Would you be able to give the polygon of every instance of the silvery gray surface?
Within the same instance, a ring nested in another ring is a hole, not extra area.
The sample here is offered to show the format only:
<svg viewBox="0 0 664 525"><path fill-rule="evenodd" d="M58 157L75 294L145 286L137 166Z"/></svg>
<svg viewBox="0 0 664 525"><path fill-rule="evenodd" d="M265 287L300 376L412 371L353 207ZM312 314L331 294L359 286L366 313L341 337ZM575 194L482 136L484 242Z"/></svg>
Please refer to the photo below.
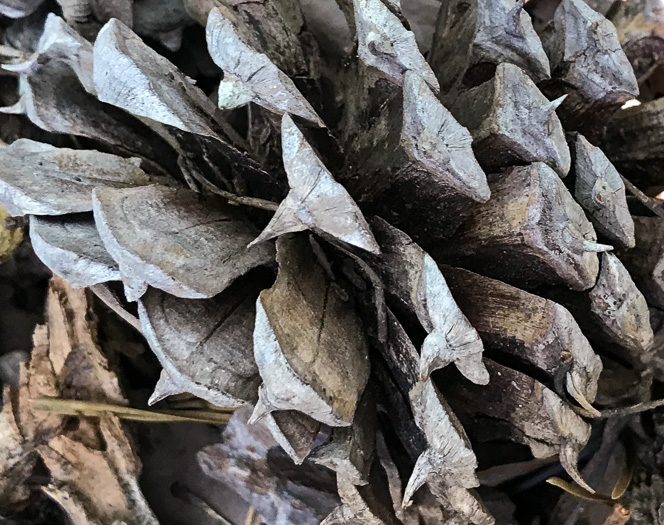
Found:
<svg viewBox="0 0 664 525"><path fill-rule="evenodd" d="M286 233L302 231L308 229L318 233L374 253L380 250L362 213L345 188L335 180L297 126L289 115L285 114L282 120L282 137L283 159L290 187L290 191L279 207L268 225L252 244L258 243Z"/></svg>
<svg viewBox="0 0 664 525"><path fill-rule="evenodd" d="M110 281L117 281L121 279L118 265L106 250L96 228L93 217L89 215L77 216L49 217L30 216L30 238L32 246L36 254L49 269L75 287L82 288Z"/></svg>
<svg viewBox="0 0 664 525"><path fill-rule="evenodd" d="M65 148L60 148L26 139L19 139L8 146L0 147L0 205L12 215L61 215L71 213L87 212L92 210L92 192L95 187L122 188L150 184L150 177L140 169L140 160L135 158L126 159L118 156L91 150L76 150Z"/></svg>

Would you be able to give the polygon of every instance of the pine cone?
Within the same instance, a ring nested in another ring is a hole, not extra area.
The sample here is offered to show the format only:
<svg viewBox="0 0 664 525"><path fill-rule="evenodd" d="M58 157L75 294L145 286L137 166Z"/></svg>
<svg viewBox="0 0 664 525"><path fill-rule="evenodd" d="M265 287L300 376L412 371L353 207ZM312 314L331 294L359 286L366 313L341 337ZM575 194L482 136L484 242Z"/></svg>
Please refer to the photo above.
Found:
<svg viewBox="0 0 664 525"><path fill-rule="evenodd" d="M30 216L30 236L35 252L50 269L76 287L96 287L121 280L127 302L137 302L141 330L163 369L150 402L186 392L223 407L254 406L250 424L263 423L295 463L315 462L335 471L340 504L323 523L448 523L487 525L496 522L475 489L481 483L476 472L518 460L492 453L490 443L504 442L539 459L555 457L579 488L595 492L578 467L579 454L590 438L592 418L624 398L604 387L601 370L633 369L636 376L656 366L649 307L664 308L662 207L635 188L659 185L661 99L621 110L661 58L646 51L629 21L632 7L612 12L628 30L617 33L612 23L581 0L562 0L553 11L550 3L507 0L444 0L433 33L412 32L399 0L339 0L328 20L290 0L264 2L206 1L60 3L64 19L33 1L22 7L1 0L0 13L18 18L4 33L14 37L15 54L4 50L5 70L18 78L18 101L1 112L24 115L33 124L0 149L0 205L13 216ZM26 22L30 17L44 22L39 38ZM640 199L630 203L625 185Z"/></svg>

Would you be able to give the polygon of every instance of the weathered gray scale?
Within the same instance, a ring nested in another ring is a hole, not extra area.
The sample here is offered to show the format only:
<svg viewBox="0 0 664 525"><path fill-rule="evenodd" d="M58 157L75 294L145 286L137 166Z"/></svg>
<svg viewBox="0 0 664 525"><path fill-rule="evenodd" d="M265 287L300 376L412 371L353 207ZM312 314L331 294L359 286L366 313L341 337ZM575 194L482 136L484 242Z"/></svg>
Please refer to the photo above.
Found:
<svg viewBox="0 0 664 525"><path fill-rule="evenodd" d="M26 139L19 139L8 146L0 147L0 205L11 215L18 216L30 214L35 215L60 215L92 211L92 193L95 187L122 188L147 185L152 182L150 178L140 167L141 161L135 157L127 159L114 155L92 150L77 150L66 148L58 148L51 145Z"/></svg>
<svg viewBox="0 0 664 525"><path fill-rule="evenodd" d="M441 270L447 280L452 294L472 325L479 333L490 357L505 354L510 355L536 369L549 378L550 384L557 383L582 405L596 414L596 410L589 405L595 400L602 366L600 358L596 355L571 313L561 305L499 281L458 268L442 266Z"/></svg>
<svg viewBox="0 0 664 525"><path fill-rule="evenodd" d="M254 300L260 288L245 280L211 299L199 300L181 299L152 288L141 298L138 304L142 331L164 370L159 385L151 399L153 403L168 395L187 392L221 407L236 407L256 402L260 383L258 371L252 357L252 336L254 317Z"/></svg>
<svg viewBox="0 0 664 525"><path fill-rule="evenodd" d="M532 80L517 66L503 62L497 68L493 78L474 88L465 91L451 102L449 108L460 124L468 128L473 138L473 150L485 172L492 172L511 165L535 162L545 162L562 177L566 176L570 168L571 158L564 131L555 110L561 104L562 99L551 101L544 96Z"/></svg>
<svg viewBox="0 0 664 525"><path fill-rule="evenodd" d="M535 163L528 166L517 167L488 176L493 197L472 215L460 229L453 241L436 254L450 262L521 287L531 287L545 283L560 284L575 290L585 290L594 286L599 270L599 262L596 252L611 250L611 246L598 244L593 227L557 174L544 163Z"/></svg>
<svg viewBox="0 0 664 525"><path fill-rule="evenodd" d="M559 453L561 463L573 480L590 492L595 492L581 477L577 467L578 455L590 437L590 425L579 416L554 392L535 379L486 358L485 363L492 378L493 387L499 391L510 391L510 396L503 396L500 403L494 402L495 390L479 387L468 382L450 378L445 384L445 397L457 413L463 413L462 424L473 440L477 442L487 442L506 438L528 446L535 458L549 457Z"/></svg>
<svg viewBox="0 0 664 525"><path fill-rule="evenodd" d="M110 281L119 281L121 277L117 264L105 249L91 215L82 216L42 217L32 215L30 219L30 240L35 253L50 270L61 277L74 287L83 288Z"/></svg>
<svg viewBox="0 0 664 525"><path fill-rule="evenodd" d="M635 243L634 234L634 224L628 208L625 192L625 186L620 175L600 148L592 145L580 134L572 134L569 138L573 159L573 173L575 177L574 188L574 195L577 201L585 210L598 233L604 236L617 247L633 248Z"/></svg>
<svg viewBox="0 0 664 525"><path fill-rule="evenodd" d="M518 66L526 72L535 83L550 78L549 60L533 27L529 15L523 9L523 2L512 0L473 0L469 2L455 0L441 3L432 45L429 55L429 61L441 84L442 93L452 96L459 91L485 80L484 76L492 73L492 69L502 63L510 63Z"/></svg>
<svg viewBox="0 0 664 525"><path fill-rule="evenodd" d="M620 45L614 26L603 16L592 9L582 0L562 0L555 12L552 22L543 29L540 36L551 65L552 82L542 88L547 95L558 97L565 93L570 94L558 110L568 130L587 130L586 135L602 127L605 119L627 101L637 96L640 91L632 68Z"/></svg>
<svg viewBox="0 0 664 525"><path fill-rule="evenodd" d="M483 345L477 332L468 321L455 302L444 278L433 259L405 234L379 218L373 218L372 225L382 249L382 254L375 258L375 265L385 284L386 292L396 303L419 321L428 334L422 346L419 359L419 375L424 380L435 370L453 363L465 377L477 384L487 384L489 380L488 374L482 363Z"/></svg>
<svg viewBox="0 0 664 525"><path fill-rule="evenodd" d="M254 356L264 383L265 394L252 417L252 421L258 420L267 413L276 410L298 410L323 423L333 426L350 426L369 375L368 346L361 323L349 299L337 283L331 280L325 269L315 262L316 257L307 235L300 234L293 236L282 236L277 242L277 257L279 272L273 287L261 293L256 303L256 320L254 332Z"/></svg>
<svg viewBox="0 0 664 525"><path fill-rule="evenodd" d="M289 77L272 62L269 57L250 46L245 40L228 15L226 9L215 8L210 13L206 28L208 47L211 57L224 72L224 78L218 87L218 106L223 109L230 109L253 102L277 114L289 113L302 118L319 126L324 126L323 122Z"/></svg>
<svg viewBox="0 0 664 525"><path fill-rule="evenodd" d="M96 225L107 250L118 263L124 280L137 284L145 283L179 297L192 299L211 298L222 292L236 279L256 267L268 264L273 260L273 248L267 244L247 249L247 245L256 235L256 228L245 219L236 208L215 197L204 197L189 190L152 185L124 190L107 189L94 192L93 206ZM143 290L139 289L137 293L127 290L129 300L138 300Z"/></svg>
<svg viewBox="0 0 664 525"><path fill-rule="evenodd" d="M373 253L379 252L379 248L363 215L359 208L342 185L337 183L290 116L285 113L281 124L283 160L289 183L290 191L277 210L266 228L252 243L253 245L284 234L306 230L310 230Z"/></svg>

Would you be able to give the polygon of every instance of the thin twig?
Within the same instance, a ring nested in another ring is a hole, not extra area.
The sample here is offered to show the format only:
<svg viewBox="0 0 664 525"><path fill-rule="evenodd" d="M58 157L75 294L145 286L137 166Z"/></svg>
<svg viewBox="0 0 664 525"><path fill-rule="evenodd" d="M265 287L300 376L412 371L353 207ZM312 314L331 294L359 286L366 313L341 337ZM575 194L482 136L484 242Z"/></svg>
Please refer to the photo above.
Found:
<svg viewBox="0 0 664 525"><path fill-rule="evenodd" d="M611 498L598 494L593 494L575 484L570 483L558 477L551 477L546 480L547 483L557 487L578 498L589 501L600 503L611 506L615 503Z"/></svg>
<svg viewBox="0 0 664 525"><path fill-rule="evenodd" d="M660 399L651 401L638 403L634 405L625 407L619 407L600 411L599 415L596 415L583 408L572 405L570 405L576 413L585 417L592 418L607 418L622 417L639 413L655 409L664 406L664 399Z"/></svg>
<svg viewBox="0 0 664 525"><path fill-rule="evenodd" d="M191 175L208 191L224 198L234 203L239 204L274 212L276 211L279 205L271 201L252 197L240 196L224 190L220 189L192 169Z"/></svg>
<svg viewBox="0 0 664 525"><path fill-rule="evenodd" d="M86 401L51 398L38 398L31 401L32 409L62 415L93 417L100 417L109 413L115 415L121 419L143 422L159 423L188 422L215 424L226 424L230 418L231 414L211 411L154 411L142 410L124 406Z"/></svg>
<svg viewBox="0 0 664 525"><path fill-rule="evenodd" d="M659 217L664 218L664 209L657 201L657 199L654 199L648 196L644 193L625 177L622 174L621 177L626 187L630 192L634 196L651 211Z"/></svg>

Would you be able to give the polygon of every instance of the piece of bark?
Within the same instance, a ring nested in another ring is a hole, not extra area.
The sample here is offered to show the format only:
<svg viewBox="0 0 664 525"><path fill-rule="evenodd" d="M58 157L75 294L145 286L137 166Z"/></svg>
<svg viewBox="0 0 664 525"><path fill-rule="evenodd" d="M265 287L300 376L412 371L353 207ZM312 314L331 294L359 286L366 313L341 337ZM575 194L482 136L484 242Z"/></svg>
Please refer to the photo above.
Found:
<svg viewBox="0 0 664 525"><path fill-rule="evenodd" d="M343 175L343 181L349 192L367 212L381 216L421 241L426 240L430 243L449 237L478 203L486 202L490 195L485 175L472 153L470 132L461 126L440 102L425 81L414 71L405 72L402 89L378 78L377 73L359 69L356 78L348 81L346 96L349 102L342 129L347 134L343 139L346 150L346 168ZM364 96L369 107L361 107L360 102Z"/></svg>
<svg viewBox="0 0 664 525"><path fill-rule="evenodd" d="M478 208L459 230L452 243L444 247L445 258L450 262L521 287L531 287L544 283L561 284L575 290L584 290L594 286L599 269L599 264L596 252L610 250L610 246L597 244L595 231L582 210L554 171L543 163L536 163L528 166L518 167L488 176L493 195L490 201Z"/></svg>
<svg viewBox="0 0 664 525"><path fill-rule="evenodd" d="M473 138L473 150L484 171L491 172L516 164L526 164L534 162L545 162L562 177L566 176L570 168L571 159L563 128L555 110L562 103L562 98L551 101L544 96L532 80L517 66L507 63L497 65L494 77L480 85L464 92L450 103L450 111L462 125L467 127Z"/></svg>
<svg viewBox="0 0 664 525"><path fill-rule="evenodd" d="M265 388L265 403L254 414L253 420L259 419L263 413L277 409L286 410L298 410L323 423L333 426L350 426L369 375L368 349L362 326L354 311L353 306L339 285L330 279L323 268L314 262L316 257L307 235L281 237L277 242L277 260L280 266L277 280L272 288L261 293L256 304L256 323L254 331L254 354Z"/></svg>
<svg viewBox="0 0 664 525"><path fill-rule="evenodd" d="M568 393L585 407L595 400L602 364L569 311L557 303L529 293L499 281L482 276L463 269L443 266L442 271L448 282L452 294L472 325L476 328L485 345L487 357L499 360L501 355L508 355L527 366L526 372L539 371L538 378L546 377L549 385L556 383L564 385Z"/></svg>
<svg viewBox="0 0 664 525"><path fill-rule="evenodd" d="M602 253L600 259L600 270L596 285L591 290L584 292L573 292L566 290L554 289L544 292L548 297L561 303L570 310L588 338L605 352L616 354L639 368L653 344L654 337L650 322L650 316L646 300L635 284L626 268L614 254Z"/></svg>
<svg viewBox="0 0 664 525"><path fill-rule="evenodd" d="M36 11L45 0L2 0L0 3L0 14L10 18L24 18Z"/></svg>
<svg viewBox="0 0 664 525"><path fill-rule="evenodd" d="M360 60L370 67L376 68L393 82L398 85L403 85L405 73L411 70L419 76L437 93L439 89L438 81L430 67L418 49L414 34L405 28L402 22L382 0L352 0L354 12L358 44L357 52Z"/></svg>
<svg viewBox="0 0 664 525"><path fill-rule="evenodd" d="M476 495L467 490L480 484L475 473L477 466L477 460L464 430L432 381L429 379L419 383L411 390L410 397L416 423L422 430L427 438L429 446L417 460L405 491L402 505L407 506L418 489L425 483L442 504L451 508L469 522L475 525L492 525L494 521Z"/></svg>
<svg viewBox="0 0 664 525"><path fill-rule="evenodd" d="M630 250L620 250L617 254L628 271L637 287L644 295L648 303L659 308L664 308L664 231L662 219L658 217L640 217L634 216L636 247Z"/></svg>
<svg viewBox="0 0 664 525"><path fill-rule="evenodd" d="M270 431L275 440L296 464L302 464L304 460L308 457L312 449L321 427L319 422L300 412L293 410L287 411L276 411L269 414L264 418L264 424Z"/></svg>
<svg viewBox="0 0 664 525"><path fill-rule="evenodd" d="M73 289L60 278L54 277L50 282L46 302L46 324L37 327L34 334L34 346L29 363L23 364L18 388L5 390L3 414L0 418L0 429L11 423L21 440L20 450L13 449L10 456L0 456L0 478L10 480L15 484L10 488L14 502L26 494L21 487L27 478L21 478L15 467L15 461L21 463L24 474L29 474L37 457L37 450L52 441L74 443L73 446L99 450L104 446L99 425L95 420L82 419L75 425L64 425L68 421L61 416L34 410L32 401L45 397L109 402L118 405L126 405L127 401L111 363L100 348L97 339L97 322L90 295L86 291ZM127 475L127 489L135 510L150 514L139 490L134 477L133 481L135 490L128 490L132 482ZM130 515L133 507L123 504L116 507L116 511ZM55 457L53 477L59 477L61 464ZM87 501L96 504L99 500L99 494L89 493ZM10 440L2 440L6 447L0 447L2 453L12 449ZM109 450L109 454L119 459L126 451ZM103 503L112 506L117 502L104 499ZM6 488L0 481L0 493ZM128 517L130 523L136 521Z"/></svg>
<svg viewBox="0 0 664 525"><path fill-rule="evenodd" d="M110 281L117 281L121 279L118 266L106 250L96 228L93 217L89 215L84 216L46 217L30 216L30 240L35 253L48 268L76 288L83 288Z"/></svg>
<svg viewBox="0 0 664 525"><path fill-rule="evenodd" d="M230 283L251 269L271 262L273 255L272 246L264 245L247 249L247 245L255 236L255 228L240 216L237 210L216 197L205 197L188 190L153 185L124 190L104 189L93 193L93 207L96 225L106 248L119 265L123 279L139 283L146 283L181 298L199 299L213 297L228 287ZM128 300L136 300L139 296L129 292Z"/></svg>
<svg viewBox="0 0 664 525"><path fill-rule="evenodd" d="M490 388L477 386L460 379L446 378L444 394L473 441L482 442L506 439L528 446L535 458L549 457L559 453L561 464L574 480L589 491L594 492L580 476L577 465L578 454L590 437L590 426L571 409L558 395L535 379L485 358L492 381Z"/></svg>
<svg viewBox="0 0 664 525"><path fill-rule="evenodd" d="M224 72L224 77L218 89L218 106L223 109L232 109L253 102L279 115L289 113L321 127L324 123L290 78L276 66L268 56L252 47L245 41L225 11L215 8L210 13L206 28L206 33L209 52L215 62Z"/></svg>
<svg viewBox="0 0 664 525"><path fill-rule="evenodd" d="M376 265L385 283L388 299L392 299L398 308L417 318L428 334L422 345L419 360L419 375L423 381L435 370L453 363L465 377L477 384L487 384L489 380L488 374L482 363L482 355L483 347L477 331L473 328L456 304L444 278L433 259L405 234L376 216L371 222L381 247L382 254L376 258Z"/></svg>
<svg viewBox="0 0 664 525"><path fill-rule="evenodd" d="M151 178L140 169L141 160L134 158L126 159L121 157L92 150L76 150L65 148L60 148L26 139L20 139L8 146L0 147L0 205L13 216L30 214L41 215L61 215L71 213L87 212L92 210L92 191L96 187L122 188L150 184Z"/></svg>
<svg viewBox="0 0 664 525"><path fill-rule="evenodd" d="M139 316L143 332L150 346L162 365L168 377L168 384L159 386L150 402L154 402L164 396L168 389L191 393L215 405L225 407L235 407L255 402L260 381L252 353L252 334L254 323L254 305L259 289L255 283L243 278L212 299L196 300L181 299L151 288L138 302Z"/></svg>
<svg viewBox="0 0 664 525"><path fill-rule="evenodd" d="M661 183L661 172L664 167L664 150L662 146L664 138L664 99L660 98L642 104L617 111L607 124L602 143L602 149L620 172L629 174L630 180L635 183L644 182L645 187Z"/></svg>
<svg viewBox="0 0 664 525"><path fill-rule="evenodd" d="M363 249L373 253L379 253L379 248L362 213L343 186L336 181L288 114L284 114L281 127L282 131L283 162L287 173L290 191L286 198L280 205L270 222L257 239L251 245L285 234L309 229L315 232Z"/></svg>
<svg viewBox="0 0 664 525"><path fill-rule="evenodd" d="M495 2L484 0L476 0L463 4L459 0L441 3L431 49L428 59L439 80L443 94L447 94L451 91L472 87L487 80L492 76L496 66L502 63L514 64L526 72L535 83L550 78L549 60L534 29L529 14L523 9L524 3L513 0L502 0Z"/></svg>
<svg viewBox="0 0 664 525"><path fill-rule="evenodd" d="M223 484L256 509L266 522L284 525L291 524L316 525L340 503L335 490L335 481L333 473L327 469L309 462L297 466L284 454L280 452L268 429L261 423L247 424L251 410L243 409L235 412L223 432L221 442L206 446L197 455L197 460L205 476Z"/></svg>
<svg viewBox="0 0 664 525"><path fill-rule="evenodd" d="M138 456L134 451L118 417L108 415L100 419L99 428L105 444L105 450L95 450L80 442L63 435L54 437L47 444L39 447L39 454L50 472L52 482L59 491L50 494L62 505L66 512L74 505L73 514L78 514L82 507L90 522L109 523L119 521L149 525L157 525L158 521L142 495L138 482L141 466Z"/></svg>
<svg viewBox="0 0 664 525"><path fill-rule="evenodd" d="M369 481L369 475L375 456L376 422L376 404L372 390L369 386L365 391L358 405L352 426L347 427L333 428L330 440L313 451L309 459L314 462L327 467L334 471L346 481L356 485L366 485Z"/></svg>
<svg viewBox="0 0 664 525"><path fill-rule="evenodd" d="M558 110L567 130L578 130L591 137L603 125L605 120L623 104L638 95L639 89L632 68L619 43L614 26L600 14L593 10L582 0L562 0L557 8L552 21L540 34L541 39L551 65L552 80L543 84L542 89L550 98L569 94Z"/></svg>
<svg viewBox="0 0 664 525"><path fill-rule="evenodd" d="M572 152L573 164L572 172L575 178L574 195L577 201L585 210L598 233L606 238L618 248L633 248L635 243L634 234L634 224L628 209L625 193L625 186L620 175L600 148L592 145L579 133L569 135L570 148Z"/></svg>

